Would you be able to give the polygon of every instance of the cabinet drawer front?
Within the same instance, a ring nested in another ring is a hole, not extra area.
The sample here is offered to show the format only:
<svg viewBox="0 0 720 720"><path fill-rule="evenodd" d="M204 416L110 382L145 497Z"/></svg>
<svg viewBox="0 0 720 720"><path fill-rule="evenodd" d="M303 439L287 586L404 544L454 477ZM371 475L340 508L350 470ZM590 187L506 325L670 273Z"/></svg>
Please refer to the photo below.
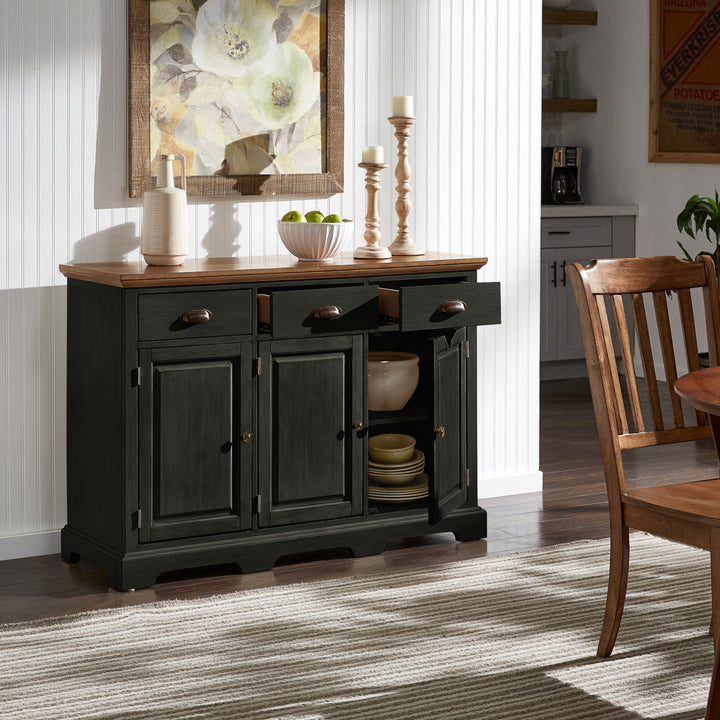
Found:
<svg viewBox="0 0 720 720"><path fill-rule="evenodd" d="M612 234L612 219L608 217L598 217L594 218L546 218L541 221L541 248L550 248L594 246L608 246L607 256L611 256Z"/></svg>
<svg viewBox="0 0 720 720"><path fill-rule="evenodd" d="M301 337L326 333L349 332L376 328L378 324L378 292L376 287L359 286L351 287L342 287L338 286L318 289L286 290L258 294L258 321L262 329L269 330L274 337Z"/></svg>
<svg viewBox="0 0 720 720"><path fill-rule="evenodd" d="M442 285L424 285L403 287L398 290L380 289L380 313L387 319L399 321L402 330L436 329L446 327L476 326L500 323L500 284L496 282L489 283L458 283Z"/></svg>
<svg viewBox="0 0 720 720"><path fill-rule="evenodd" d="M140 295L138 302L139 322L139 340L183 339L252 334L252 290L239 290L165 293Z"/></svg>

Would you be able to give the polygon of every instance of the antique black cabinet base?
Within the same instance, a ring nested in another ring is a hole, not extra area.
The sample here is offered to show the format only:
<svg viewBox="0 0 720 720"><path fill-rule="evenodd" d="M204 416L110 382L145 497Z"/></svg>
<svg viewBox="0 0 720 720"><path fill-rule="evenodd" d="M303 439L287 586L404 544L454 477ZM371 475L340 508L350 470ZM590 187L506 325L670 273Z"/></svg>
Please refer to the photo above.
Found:
<svg viewBox="0 0 720 720"><path fill-rule="evenodd" d="M138 262L60 266L68 278L67 435L67 524L61 534L62 556L69 563L83 556L106 570L110 585L122 590L151 586L161 574L182 569L233 564L242 572L269 570L281 556L347 547L357 556L381 553L389 542L408 537L451 531L460 542L486 537L486 512L477 505L476 395L477 326L500 322L499 283L477 283L477 272L486 259L428 253L424 256L365 261L342 256L330 263L252 262L235 259L189 260L178 268L150 267ZM428 497L403 504L373 500L368 474L368 436L388 432L412 434L425 458ZM368 408L368 352L394 350L418 354L420 379L411 400L401 410L379 413Z"/></svg>
<svg viewBox="0 0 720 720"><path fill-rule="evenodd" d="M123 591L152 586L160 575L175 570L235 564L239 572L246 573L270 570L278 559L286 555L348 547L358 557L382 553L387 544L395 540L441 532L453 532L459 541L479 540L486 537L486 512L478 506L458 509L449 518L430 526L422 512L409 513L401 518L372 517L358 519L354 522L324 523L322 527L288 528L248 533L246 537L203 538L201 542L179 544L175 542L133 552L121 553L99 544L67 527L62 530L62 558L68 562L77 561L81 556L104 568L107 572L109 585Z"/></svg>

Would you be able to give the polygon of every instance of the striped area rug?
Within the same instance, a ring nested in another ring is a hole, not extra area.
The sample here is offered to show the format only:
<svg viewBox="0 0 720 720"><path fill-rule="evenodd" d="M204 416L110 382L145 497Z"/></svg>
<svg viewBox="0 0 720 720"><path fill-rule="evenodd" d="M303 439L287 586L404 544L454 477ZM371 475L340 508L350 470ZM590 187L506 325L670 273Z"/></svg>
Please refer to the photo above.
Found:
<svg viewBox="0 0 720 720"><path fill-rule="evenodd" d="M703 717L713 660L712 641L707 632L710 615L708 554L644 535L631 535L631 565L627 607L616 650L609 660L594 657L604 603L608 550L607 540L568 544L526 553L485 558L377 575L253 590L206 599L155 604L0 627L0 717L4 720L150 720L167 719L268 720L454 720L626 720L644 718L691 720Z"/></svg>

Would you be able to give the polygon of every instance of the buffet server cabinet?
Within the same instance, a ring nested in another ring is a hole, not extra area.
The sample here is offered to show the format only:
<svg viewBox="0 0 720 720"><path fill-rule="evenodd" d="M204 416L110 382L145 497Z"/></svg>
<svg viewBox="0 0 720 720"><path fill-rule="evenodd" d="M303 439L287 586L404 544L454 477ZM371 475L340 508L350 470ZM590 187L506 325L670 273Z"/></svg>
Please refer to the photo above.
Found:
<svg viewBox="0 0 720 720"><path fill-rule="evenodd" d="M110 585L122 590L152 585L161 573L185 568L233 563L244 573L270 568L282 554L348 546L357 556L378 553L394 538L450 531L461 541L486 537L486 512L476 504L476 326L500 323L499 283L478 283L476 275L486 259L430 254L382 261L339 259L326 263L189 260L180 268L149 267L139 263L61 265L68 280L68 431L67 448L68 522L62 532L62 557L69 562L84 556L106 569ZM381 503L368 498L367 436L390 431L412 434L425 457L429 496L409 503ZM420 380L411 401L399 412L367 411L367 354L374 349L412 351L420 357ZM340 308L337 317L325 318L318 308Z"/></svg>

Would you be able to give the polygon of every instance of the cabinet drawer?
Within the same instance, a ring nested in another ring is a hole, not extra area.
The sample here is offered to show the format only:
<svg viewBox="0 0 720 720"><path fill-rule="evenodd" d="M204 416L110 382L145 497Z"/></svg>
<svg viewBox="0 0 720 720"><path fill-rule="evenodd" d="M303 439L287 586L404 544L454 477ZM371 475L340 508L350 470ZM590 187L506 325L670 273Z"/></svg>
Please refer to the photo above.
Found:
<svg viewBox="0 0 720 720"><path fill-rule="evenodd" d="M543 218L541 224L541 245L542 249L549 248L577 247L590 246L608 246L607 256L610 256L612 241L612 217L589 217L587 218Z"/></svg>
<svg viewBox="0 0 720 720"><path fill-rule="evenodd" d="M169 339L187 339L217 336L243 335L252 333L252 289L237 290L161 293L140 295L138 302L139 341Z"/></svg>
<svg viewBox="0 0 720 720"><path fill-rule="evenodd" d="M500 323L500 285L497 281L490 283L460 283L437 285L423 285L402 287L398 289L379 288L380 317L386 322L399 322L401 330L435 329L445 327L476 326Z"/></svg>
<svg viewBox="0 0 720 720"><path fill-rule="evenodd" d="M378 328L378 294L377 287L370 286L334 287L294 290L281 290L258 293L258 321L260 329L270 331L274 337L301 337L325 333L346 332Z"/></svg>

